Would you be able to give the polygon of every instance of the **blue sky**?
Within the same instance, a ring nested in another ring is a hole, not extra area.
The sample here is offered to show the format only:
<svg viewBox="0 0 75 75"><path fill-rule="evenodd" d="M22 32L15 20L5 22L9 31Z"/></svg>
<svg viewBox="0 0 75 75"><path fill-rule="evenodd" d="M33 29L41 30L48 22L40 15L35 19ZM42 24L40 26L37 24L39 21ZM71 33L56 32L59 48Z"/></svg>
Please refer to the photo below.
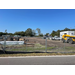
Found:
<svg viewBox="0 0 75 75"><path fill-rule="evenodd" d="M13 33L17 31L24 31L28 28L29 28L36 30L34 29L39 28L41 29L41 33L45 34L46 33L51 33L54 29L55 31L59 29L60 30L61 30L67 27L68 28L75 28L75 9L0 9L0 32L4 32L6 28L8 33Z"/></svg>

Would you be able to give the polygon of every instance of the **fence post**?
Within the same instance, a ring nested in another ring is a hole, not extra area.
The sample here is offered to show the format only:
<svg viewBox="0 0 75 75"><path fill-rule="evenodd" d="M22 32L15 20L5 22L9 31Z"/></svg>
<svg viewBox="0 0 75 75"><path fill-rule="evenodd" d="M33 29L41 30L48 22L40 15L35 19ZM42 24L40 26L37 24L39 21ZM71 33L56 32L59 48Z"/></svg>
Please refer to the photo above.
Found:
<svg viewBox="0 0 75 75"><path fill-rule="evenodd" d="M27 38L26 40L26 53L27 51Z"/></svg>
<svg viewBox="0 0 75 75"><path fill-rule="evenodd" d="M26 53L27 51L27 42L26 44Z"/></svg>
<svg viewBox="0 0 75 75"><path fill-rule="evenodd" d="M64 43L64 53L65 51L65 41Z"/></svg>
<svg viewBox="0 0 75 75"><path fill-rule="evenodd" d="M6 42L6 35L4 38L4 47L3 50L5 54Z"/></svg>
<svg viewBox="0 0 75 75"><path fill-rule="evenodd" d="M46 37L45 46L45 52L47 52L47 39Z"/></svg>

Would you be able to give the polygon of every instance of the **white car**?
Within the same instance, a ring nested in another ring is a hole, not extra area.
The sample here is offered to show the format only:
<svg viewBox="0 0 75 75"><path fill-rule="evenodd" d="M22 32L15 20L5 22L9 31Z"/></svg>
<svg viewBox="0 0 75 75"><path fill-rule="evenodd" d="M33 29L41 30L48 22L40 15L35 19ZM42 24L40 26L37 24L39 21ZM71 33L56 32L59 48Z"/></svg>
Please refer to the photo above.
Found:
<svg viewBox="0 0 75 75"><path fill-rule="evenodd" d="M51 39L54 40L60 40L60 37L56 36L55 36Z"/></svg>

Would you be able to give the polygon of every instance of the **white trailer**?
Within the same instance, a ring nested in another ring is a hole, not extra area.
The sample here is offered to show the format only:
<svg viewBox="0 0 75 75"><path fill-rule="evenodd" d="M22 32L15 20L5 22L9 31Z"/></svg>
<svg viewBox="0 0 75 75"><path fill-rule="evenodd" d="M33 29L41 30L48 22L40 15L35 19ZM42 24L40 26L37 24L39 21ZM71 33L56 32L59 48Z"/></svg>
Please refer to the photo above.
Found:
<svg viewBox="0 0 75 75"><path fill-rule="evenodd" d="M61 32L60 33L60 39L62 39L62 37L64 34L71 35L75 35L75 31L63 31Z"/></svg>

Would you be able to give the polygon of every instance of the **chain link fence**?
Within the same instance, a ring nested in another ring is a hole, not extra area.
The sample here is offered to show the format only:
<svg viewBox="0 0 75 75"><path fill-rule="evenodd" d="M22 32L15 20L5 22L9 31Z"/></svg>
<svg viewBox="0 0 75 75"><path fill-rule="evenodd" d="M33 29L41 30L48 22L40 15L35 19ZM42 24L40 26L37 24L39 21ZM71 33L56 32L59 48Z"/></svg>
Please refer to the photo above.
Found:
<svg viewBox="0 0 75 75"><path fill-rule="evenodd" d="M26 40L22 40L18 41L20 40L16 41L7 41L6 38L2 41L0 41L0 50L3 50L4 52L7 51L22 52L75 52L75 44L63 43L62 41L54 40L47 39L43 39L43 37L21 37Z"/></svg>

